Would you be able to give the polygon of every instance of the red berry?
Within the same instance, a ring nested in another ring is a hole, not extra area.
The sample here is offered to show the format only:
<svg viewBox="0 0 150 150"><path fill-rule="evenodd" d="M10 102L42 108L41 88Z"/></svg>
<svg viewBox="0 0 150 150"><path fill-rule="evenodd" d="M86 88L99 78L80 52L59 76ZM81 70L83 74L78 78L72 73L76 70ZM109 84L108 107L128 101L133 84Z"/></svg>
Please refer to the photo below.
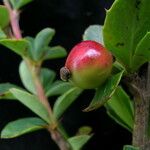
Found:
<svg viewBox="0 0 150 150"><path fill-rule="evenodd" d="M84 41L78 44L74 47L73 48L68 56L67 61L66 59L65 67L61 68L60 72L61 78L61 79L66 81L69 80L70 80L77 86L84 89L89 89L96 88L103 84L111 73L112 65L112 61L113 59L111 53L100 44L94 41Z"/></svg>

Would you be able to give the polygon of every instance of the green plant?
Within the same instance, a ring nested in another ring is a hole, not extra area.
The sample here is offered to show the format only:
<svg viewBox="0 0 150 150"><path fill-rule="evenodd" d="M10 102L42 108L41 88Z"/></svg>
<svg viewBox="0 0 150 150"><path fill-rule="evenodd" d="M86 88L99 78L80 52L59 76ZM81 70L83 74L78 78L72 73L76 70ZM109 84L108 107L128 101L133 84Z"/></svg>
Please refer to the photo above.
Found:
<svg viewBox="0 0 150 150"><path fill-rule="evenodd" d="M0 44L6 47L12 51L20 56L22 60L19 66L19 74L22 82L24 86L24 88L18 86L10 83L0 83L0 99L11 100L17 100L23 104L27 107L34 113L38 116L19 119L8 123L4 128L1 133L1 138L12 138L17 137L23 134L31 132L42 129L46 129L51 135L51 137L61 150L73 149L76 150L81 148L92 136L90 132L74 135L76 136L70 137L68 136L62 124L61 123L60 118L68 107L72 104L82 91L82 89L75 87L69 83L65 83L62 81L56 79L56 74L53 70L46 68L42 67L43 62L47 60L59 58L66 56L66 51L62 46L57 46L51 47L49 45L55 33L55 30L51 28L46 28L41 31L37 34L35 38L31 37L22 37L21 31L19 25L19 12L20 8L32 0L4 0L4 5L0 5ZM58 96L54 104L53 109L47 100L52 96Z"/></svg>
<svg viewBox="0 0 150 150"><path fill-rule="evenodd" d="M133 135L132 145L125 145L123 150L150 150L149 124L150 76L150 64L148 63L150 60L150 9L149 0L116 0L110 9L106 11L106 17L104 26L96 25L90 26L85 32L83 36L83 40L91 40L105 45L115 58L111 74L99 87L90 87L95 89L95 94L91 102L88 107L83 110L86 112L96 109L103 105L104 105L109 116L122 126L131 132ZM78 134L73 137L69 137L59 119L65 111L76 99L83 90L75 86L71 83L58 80L55 81L55 72L47 68L43 68L42 65L45 60L64 57L66 53L65 49L60 46L51 47L48 45L55 33L54 29L48 28L44 29L37 34L35 38L29 37L22 37L18 22L19 20L19 9L32 0L4 0L5 6L0 6L0 17L2 18L0 21L0 43L22 57L22 61L19 67L20 76L25 89L9 83L0 84L0 99L17 100L33 111L38 117L23 118L9 123L3 128L1 135L2 138L9 138L16 137L29 132L45 128L50 132L52 138L61 150L80 150L85 143L92 137L91 130L89 127L83 127ZM52 109L49 103L48 98L54 95L58 96ZM147 72L142 76L140 76L140 69L143 64L147 64ZM61 76L67 79L71 70L66 66L70 70L64 70L66 74ZM128 87L128 91L125 90L124 86ZM65 64L68 65L70 61ZM75 85L80 85L80 83Z"/></svg>

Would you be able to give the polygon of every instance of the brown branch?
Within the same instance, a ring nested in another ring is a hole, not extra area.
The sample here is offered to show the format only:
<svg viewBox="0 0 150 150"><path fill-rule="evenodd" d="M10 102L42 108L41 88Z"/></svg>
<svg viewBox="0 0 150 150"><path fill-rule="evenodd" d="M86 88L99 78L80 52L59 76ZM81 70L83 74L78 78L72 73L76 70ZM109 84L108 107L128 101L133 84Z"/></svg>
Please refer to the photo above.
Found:
<svg viewBox="0 0 150 150"><path fill-rule="evenodd" d="M9 13L10 18L10 22L12 30L12 31L14 38L19 39L23 38L22 37L20 28L19 23L19 12L17 10L13 10L8 0L4 0L4 4L7 8Z"/></svg>
<svg viewBox="0 0 150 150"><path fill-rule="evenodd" d="M134 106L135 110L134 114L135 118L134 119L133 136L132 142L133 146L139 147L140 149L141 150L149 150L150 148L150 142L147 131L148 131L149 121L150 97L150 96L144 93L150 93L150 63L148 66L148 71L147 69L148 75L147 73L147 78L145 81L145 82L140 78L135 78L135 77L131 79L130 86L131 87L130 90L132 93L134 97Z"/></svg>

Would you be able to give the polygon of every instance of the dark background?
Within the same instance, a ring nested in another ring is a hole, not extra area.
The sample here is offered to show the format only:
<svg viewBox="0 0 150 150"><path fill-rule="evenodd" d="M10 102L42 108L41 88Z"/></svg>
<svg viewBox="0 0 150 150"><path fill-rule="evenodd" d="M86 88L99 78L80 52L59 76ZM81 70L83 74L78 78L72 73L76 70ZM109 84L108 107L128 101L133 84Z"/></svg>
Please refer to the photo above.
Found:
<svg viewBox="0 0 150 150"><path fill-rule="evenodd" d="M33 0L35 1L23 8L21 15L20 24L22 31L23 35L26 36L28 35L33 36L37 33L42 29L46 27L51 27L56 29L56 34L51 44L52 45L61 45L65 47L69 51L77 43L82 40L82 35L84 31L89 25L94 24L103 24L105 16L105 8L107 9L112 5L113 0ZM121 127L108 117L103 107L95 111L87 113L81 111L87 106L91 99L94 94L92 90L84 91L84 92L78 99L67 111L63 116L62 120L66 129L70 135L74 135L79 127L84 125L88 125L92 127L94 135L93 137L83 149L86 150L122 150L123 145L131 143L131 134L125 129ZM0 150L57 150L58 148L51 140L49 133L43 130L41 130L16 138L8 140L0 140ZM17 84L22 86L18 74L18 66L20 61L20 57L14 54L7 49L1 46L0 49L0 82L9 82ZM14 101L0 101L0 130L9 122L23 117L35 116L32 112L19 103ZM44 64L47 67L54 69L57 73L59 79L59 70L65 62L65 57L64 59L58 60L49 61ZM50 101L53 103L55 98Z"/></svg>

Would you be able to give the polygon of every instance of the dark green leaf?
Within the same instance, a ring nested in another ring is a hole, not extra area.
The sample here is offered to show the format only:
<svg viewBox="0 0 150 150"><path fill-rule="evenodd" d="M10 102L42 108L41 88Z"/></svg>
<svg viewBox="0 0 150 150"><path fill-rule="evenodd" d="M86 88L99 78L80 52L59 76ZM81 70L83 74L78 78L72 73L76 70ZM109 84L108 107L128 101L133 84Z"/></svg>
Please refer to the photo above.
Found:
<svg viewBox="0 0 150 150"><path fill-rule="evenodd" d="M66 50L62 47L60 46L56 46L54 47L46 47L45 50L45 54L43 59L47 60L48 59L53 59L65 57L67 54Z"/></svg>
<svg viewBox="0 0 150 150"><path fill-rule="evenodd" d="M129 97L121 87L118 87L112 97L105 105L107 112L110 116L111 117L118 123L129 130L132 131L134 122L134 116L133 105Z"/></svg>
<svg viewBox="0 0 150 150"><path fill-rule="evenodd" d="M10 0L11 3L14 9L19 9L25 5L33 1L31 0Z"/></svg>
<svg viewBox="0 0 150 150"><path fill-rule="evenodd" d="M58 81L60 80L56 81L49 87L49 88L46 93L47 96L51 96L62 95L63 94L73 87L73 85L68 82Z"/></svg>
<svg viewBox="0 0 150 150"><path fill-rule="evenodd" d="M0 39L0 44L1 44L8 48L14 52L21 56L28 56L28 54L29 42L27 40L23 39L15 40L17 39L2 39L1 41Z"/></svg>
<svg viewBox="0 0 150 150"><path fill-rule="evenodd" d="M44 29L38 33L36 37L35 36L34 45L34 56L35 60L37 60L41 59L41 58L45 53L46 49L45 49L48 45L49 43L52 39L55 33L55 30L50 28L46 28Z"/></svg>
<svg viewBox="0 0 150 150"><path fill-rule="evenodd" d="M91 103L90 104L84 111L90 111L98 108L103 105L111 98L115 91L120 81L123 74L123 70L122 72L116 74L110 77L105 83L105 84L97 89L94 97Z"/></svg>
<svg viewBox="0 0 150 150"><path fill-rule="evenodd" d="M150 31L150 18L149 20L150 9L149 0L117 0L107 12L103 30L103 34L105 46L113 53L119 62L123 64L128 71L130 72L134 71L132 69L133 54L135 51L136 47L139 42L147 32L148 31Z"/></svg>
<svg viewBox="0 0 150 150"><path fill-rule="evenodd" d="M1 133L1 138L12 138L20 136L24 134L32 132L38 130L45 128L48 124L39 118L33 117L31 118L27 118L19 119L15 121L9 122L3 129Z"/></svg>
<svg viewBox="0 0 150 150"><path fill-rule="evenodd" d="M88 135L78 135L80 136L75 136L68 139L69 144L71 145L73 150L81 150L82 147L89 141L92 136Z"/></svg>
<svg viewBox="0 0 150 150"><path fill-rule="evenodd" d="M129 145L125 145L123 148L123 150L140 150L140 148Z"/></svg>
<svg viewBox="0 0 150 150"><path fill-rule="evenodd" d="M100 25L92 25L88 27L85 31L83 36L83 40L92 40L100 43L103 44L103 39L102 30L102 26Z"/></svg>
<svg viewBox="0 0 150 150"><path fill-rule="evenodd" d="M13 88L11 89L10 90L10 91L17 100L19 101L31 110L36 114L39 116L48 123L52 122L51 121L50 117L48 113L48 112L45 107L39 100L35 95L31 95L31 94L22 90L17 89Z"/></svg>
<svg viewBox="0 0 150 150"><path fill-rule="evenodd" d="M141 40L138 44L136 48L135 52L133 56L132 67L134 71L135 69L135 71L142 65L146 62L150 61L150 32L148 32Z"/></svg>
<svg viewBox="0 0 150 150"><path fill-rule="evenodd" d="M8 10L5 6L1 5L0 6L0 26L1 28L5 28L9 23L9 14Z"/></svg>
<svg viewBox="0 0 150 150"><path fill-rule="evenodd" d="M55 103L54 106L53 111L56 118L58 119L66 110L77 98L79 95L80 93L81 95L82 90L76 87L71 88L69 91L68 91L59 97L58 98Z"/></svg>

